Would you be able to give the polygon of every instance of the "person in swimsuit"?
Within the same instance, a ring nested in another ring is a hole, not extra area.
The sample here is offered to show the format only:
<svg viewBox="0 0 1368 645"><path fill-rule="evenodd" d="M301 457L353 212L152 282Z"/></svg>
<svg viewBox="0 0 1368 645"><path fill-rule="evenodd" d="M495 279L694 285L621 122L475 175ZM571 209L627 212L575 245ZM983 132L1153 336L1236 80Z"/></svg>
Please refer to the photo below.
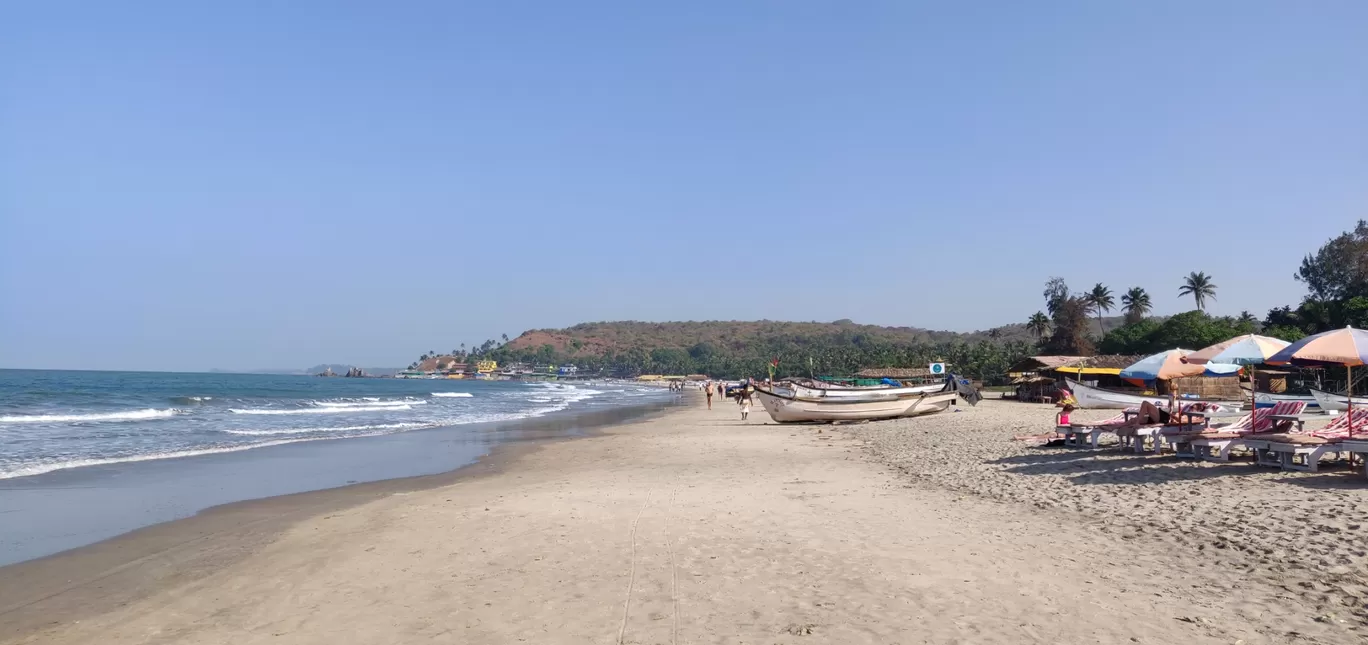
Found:
<svg viewBox="0 0 1368 645"><path fill-rule="evenodd" d="M712 410L712 402L714 393L711 383L705 383L704 390L706 395L707 409Z"/></svg>

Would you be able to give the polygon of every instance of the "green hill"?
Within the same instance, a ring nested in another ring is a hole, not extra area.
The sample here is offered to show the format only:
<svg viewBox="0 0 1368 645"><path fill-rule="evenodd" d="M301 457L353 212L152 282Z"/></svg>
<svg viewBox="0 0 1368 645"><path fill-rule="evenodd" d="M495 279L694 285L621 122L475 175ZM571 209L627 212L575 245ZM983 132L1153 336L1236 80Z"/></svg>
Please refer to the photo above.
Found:
<svg viewBox="0 0 1368 645"><path fill-rule="evenodd" d="M863 368L922 366L932 361L949 361L962 373L983 379L1002 373L1010 362L1034 352L1035 339L1021 324L965 333L914 328L861 325L845 319L831 323L763 321L647 322L632 321L584 323L563 329L531 329L491 353L499 360L559 363L574 362L587 372L626 376L648 373L667 374L701 373L721 377L765 376L769 361L779 358L779 375L849 375Z"/></svg>

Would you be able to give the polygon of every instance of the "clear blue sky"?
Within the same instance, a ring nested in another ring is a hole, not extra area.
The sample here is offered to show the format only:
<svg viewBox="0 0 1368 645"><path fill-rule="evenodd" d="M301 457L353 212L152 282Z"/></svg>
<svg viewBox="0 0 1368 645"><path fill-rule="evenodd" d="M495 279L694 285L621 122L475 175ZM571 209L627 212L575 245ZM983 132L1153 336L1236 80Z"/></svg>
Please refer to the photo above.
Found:
<svg viewBox="0 0 1368 645"><path fill-rule="evenodd" d="M967 330L1021 321L1041 307L1041 285L1054 274L1081 290L1096 282L1149 288L1160 314L1191 308L1176 292L1183 274L1204 269L1219 284L1217 314L1298 302L1303 291L1291 278L1301 256L1368 213L1368 1L1270 2L1203 2L333 2L12 2L0 31L0 367L159 369L301 367L322 361L401 366L424 350L590 320L758 319L835 320ZM746 287L725 276L773 266L783 275Z"/></svg>

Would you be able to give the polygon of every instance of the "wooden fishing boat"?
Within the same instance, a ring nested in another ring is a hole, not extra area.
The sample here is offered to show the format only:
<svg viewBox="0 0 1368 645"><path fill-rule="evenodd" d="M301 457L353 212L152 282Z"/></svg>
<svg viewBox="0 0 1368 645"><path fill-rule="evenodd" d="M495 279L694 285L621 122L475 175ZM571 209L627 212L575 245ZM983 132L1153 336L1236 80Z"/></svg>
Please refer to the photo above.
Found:
<svg viewBox="0 0 1368 645"><path fill-rule="evenodd" d="M916 394L935 392L945 389L944 383L937 383L926 385L899 387L882 386L876 387L820 388L802 385L798 383L790 383L786 389L790 395L802 398L845 397L867 397L871 395L891 395Z"/></svg>
<svg viewBox="0 0 1368 645"><path fill-rule="evenodd" d="M1279 394L1263 392L1258 392L1253 396L1257 407L1261 408L1268 407L1273 407L1278 403L1286 401L1303 402L1307 411L1313 411L1320 410L1319 400L1312 394L1301 395L1291 394Z"/></svg>
<svg viewBox="0 0 1368 645"><path fill-rule="evenodd" d="M862 397L798 397L756 387L755 392L761 403L773 420L780 423L826 421L853 421L886 419L935 413L947 409L959 396L955 389L942 387L942 391L904 394L900 395L868 394Z"/></svg>
<svg viewBox="0 0 1368 645"><path fill-rule="evenodd" d="M1080 382L1066 379L1069 388L1073 393L1079 407L1086 409L1123 409L1137 407L1148 401L1159 408L1167 409L1169 405L1169 397L1165 395L1142 395L1122 392L1086 385ZM1239 401L1215 400L1206 402L1216 403L1232 409L1239 409L1243 403ZM1185 397L1181 397L1177 400L1182 404L1197 402L1203 400Z"/></svg>
<svg viewBox="0 0 1368 645"><path fill-rule="evenodd" d="M1348 396L1341 394L1335 394L1312 388L1310 390L1312 395L1322 410L1338 412L1348 410ZM1368 408L1368 397L1360 399L1356 396L1356 407L1363 406Z"/></svg>

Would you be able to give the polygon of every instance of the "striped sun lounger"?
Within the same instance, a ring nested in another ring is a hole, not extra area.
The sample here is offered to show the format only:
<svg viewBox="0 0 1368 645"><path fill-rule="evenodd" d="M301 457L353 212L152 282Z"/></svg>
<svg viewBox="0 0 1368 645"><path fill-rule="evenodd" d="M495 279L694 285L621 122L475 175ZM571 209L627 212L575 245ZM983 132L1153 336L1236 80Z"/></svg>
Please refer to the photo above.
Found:
<svg viewBox="0 0 1368 645"><path fill-rule="evenodd" d="M1273 416L1302 414L1306 404L1300 401L1280 401L1273 408L1257 408L1253 414L1229 425L1215 428L1196 434L1189 439L1190 451L1194 457L1209 461L1224 462L1228 461L1232 450L1244 446L1243 441L1248 438L1278 432L1284 432L1291 426L1290 422L1274 420Z"/></svg>
<svg viewBox="0 0 1368 645"><path fill-rule="evenodd" d="M1158 453L1162 451L1164 443L1162 437L1163 431L1178 432L1182 427L1192 432L1195 427L1188 425L1169 425L1157 424L1130 429L1123 429L1117 432L1122 448L1128 448L1137 454L1152 452ZM1219 405L1200 402L1182 405L1177 416L1181 417L1192 412L1217 411L1221 409Z"/></svg>
<svg viewBox="0 0 1368 645"><path fill-rule="evenodd" d="M1320 459L1328 454L1348 453L1342 443L1350 437L1350 419L1354 428L1354 437L1368 437L1368 409L1355 408L1352 413L1340 415L1324 429L1303 433L1273 433L1256 441L1252 437L1245 440L1256 452L1256 464L1289 470L1317 472Z"/></svg>

